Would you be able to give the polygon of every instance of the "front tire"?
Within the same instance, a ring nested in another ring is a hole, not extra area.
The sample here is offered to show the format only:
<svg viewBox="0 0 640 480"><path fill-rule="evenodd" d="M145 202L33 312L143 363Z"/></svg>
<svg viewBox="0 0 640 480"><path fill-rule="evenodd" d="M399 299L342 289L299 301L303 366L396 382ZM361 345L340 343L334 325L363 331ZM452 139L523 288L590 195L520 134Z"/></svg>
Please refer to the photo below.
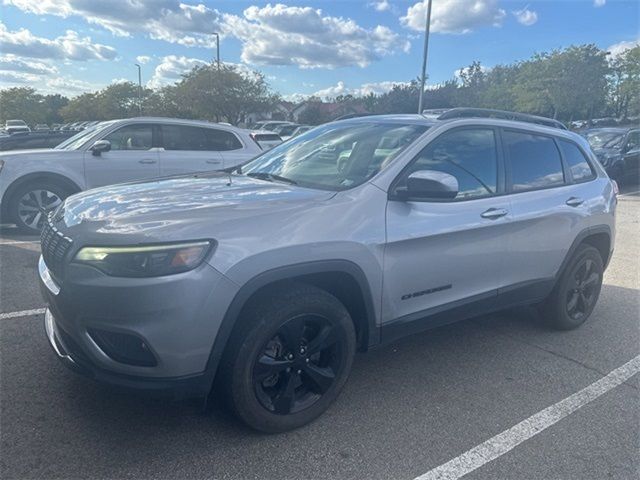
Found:
<svg viewBox="0 0 640 480"><path fill-rule="evenodd" d="M355 329L349 313L339 300L327 292L311 285L289 284L255 301L240 319L242 326L234 335L222 366L223 381L229 403L239 418L253 429L269 433L288 431L307 424L323 413L338 396L348 377L352 364L356 346Z"/></svg>
<svg viewBox="0 0 640 480"><path fill-rule="evenodd" d="M64 188L54 183L43 181L21 185L14 193L9 203L9 213L11 217L21 231L28 234L39 234L43 226L49 212L58 207L69 194Z"/></svg>
<svg viewBox="0 0 640 480"><path fill-rule="evenodd" d="M579 246L560 278L552 293L543 306L542 313L547 324L556 329L563 330L569 330L581 326L590 316L597 302L601 290L604 268L602 258L598 250L592 246L583 244Z"/></svg>

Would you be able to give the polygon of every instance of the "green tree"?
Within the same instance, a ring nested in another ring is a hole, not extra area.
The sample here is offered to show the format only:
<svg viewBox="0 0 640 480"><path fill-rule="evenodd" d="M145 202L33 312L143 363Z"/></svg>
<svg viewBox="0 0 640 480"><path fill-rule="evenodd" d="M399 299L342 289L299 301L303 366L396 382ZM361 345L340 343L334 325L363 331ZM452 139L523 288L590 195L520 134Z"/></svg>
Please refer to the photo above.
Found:
<svg viewBox="0 0 640 480"><path fill-rule="evenodd" d="M609 78L609 101L612 112L616 117L626 118L631 115L636 115L640 114L640 46L628 49L616 57L610 62L611 70L611 74Z"/></svg>
<svg viewBox="0 0 640 480"><path fill-rule="evenodd" d="M47 106L44 97L36 92L35 89L28 87L16 87L0 90L0 122L4 123L7 119L19 119L24 120L27 124L32 125L39 123L44 123L47 119Z"/></svg>

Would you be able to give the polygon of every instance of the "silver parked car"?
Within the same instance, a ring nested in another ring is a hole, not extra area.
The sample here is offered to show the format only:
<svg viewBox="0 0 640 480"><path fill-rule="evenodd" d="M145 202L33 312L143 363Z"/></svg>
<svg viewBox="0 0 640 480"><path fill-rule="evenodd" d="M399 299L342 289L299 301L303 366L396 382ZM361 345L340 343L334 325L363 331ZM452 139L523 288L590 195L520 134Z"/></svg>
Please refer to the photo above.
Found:
<svg viewBox="0 0 640 480"><path fill-rule="evenodd" d="M68 195L87 189L129 181L150 179L183 173L229 169L242 164L263 152L246 130L207 122L164 118L143 117L96 123L53 148L42 150L25 150L0 153L0 213L4 222L15 222L24 232L39 233L48 211L58 206Z"/></svg>
<svg viewBox="0 0 640 480"><path fill-rule="evenodd" d="M592 313L614 245L617 188L596 160L584 138L565 130L552 120L513 114L500 115L476 110L452 110L432 119L419 115L368 116L320 126L261 155L232 176L208 173L101 188L71 196L46 220L39 268L42 290L49 306L45 316L46 334L57 355L67 366L103 382L139 389L161 390L205 397L213 390L225 396L238 416L251 427L268 432L284 431L306 424L326 410L345 384L355 353L445 323L517 305L541 304L545 320L556 329L571 329L583 324Z"/></svg>

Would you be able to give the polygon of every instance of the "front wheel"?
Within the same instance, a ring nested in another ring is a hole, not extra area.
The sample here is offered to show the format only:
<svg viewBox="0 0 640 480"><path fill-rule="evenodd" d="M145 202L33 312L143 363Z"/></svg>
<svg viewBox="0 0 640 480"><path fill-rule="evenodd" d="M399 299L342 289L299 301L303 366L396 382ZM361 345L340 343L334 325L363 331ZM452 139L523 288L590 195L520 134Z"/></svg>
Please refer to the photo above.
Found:
<svg viewBox="0 0 640 480"><path fill-rule="evenodd" d="M339 394L348 377L355 352L355 329L348 312L339 300L325 291L309 285L290 284L256 302L242 318L243 326L234 336L223 371L228 398L238 417L252 428L269 433L281 432L297 428L308 423L323 413Z"/></svg>
<svg viewBox="0 0 640 480"><path fill-rule="evenodd" d="M64 199L68 196L68 192L63 188L58 185L47 182L35 182L19 187L13 195L9 204L10 214L19 229L24 232L30 234L39 234L49 213L61 204Z"/></svg>

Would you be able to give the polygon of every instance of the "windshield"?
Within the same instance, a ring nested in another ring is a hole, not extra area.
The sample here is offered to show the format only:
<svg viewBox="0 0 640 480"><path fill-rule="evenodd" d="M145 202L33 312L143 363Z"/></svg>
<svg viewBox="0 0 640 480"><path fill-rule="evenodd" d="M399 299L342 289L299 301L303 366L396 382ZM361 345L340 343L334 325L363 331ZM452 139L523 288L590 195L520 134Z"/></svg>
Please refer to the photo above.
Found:
<svg viewBox="0 0 640 480"><path fill-rule="evenodd" d="M242 173L270 181L281 180L307 187L334 190L344 190L362 184L380 171L405 148L427 130L427 125L414 125L365 123L350 124L331 124L317 128L278 146L242 167Z"/></svg>
<svg viewBox="0 0 640 480"><path fill-rule="evenodd" d="M20 120L8 120L6 123L7 126L26 126L26 124L24 121Z"/></svg>
<svg viewBox="0 0 640 480"><path fill-rule="evenodd" d="M89 138L103 130L108 127L112 125L113 122L102 122L88 128L69 138L55 147L55 149L76 150L80 148Z"/></svg>
<svg viewBox="0 0 640 480"><path fill-rule="evenodd" d="M587 134L587 139L592 148L596 149L607 148L615 148L620 146L624 137L624 133L620 132L613 132L599 131Z"/></svg>

